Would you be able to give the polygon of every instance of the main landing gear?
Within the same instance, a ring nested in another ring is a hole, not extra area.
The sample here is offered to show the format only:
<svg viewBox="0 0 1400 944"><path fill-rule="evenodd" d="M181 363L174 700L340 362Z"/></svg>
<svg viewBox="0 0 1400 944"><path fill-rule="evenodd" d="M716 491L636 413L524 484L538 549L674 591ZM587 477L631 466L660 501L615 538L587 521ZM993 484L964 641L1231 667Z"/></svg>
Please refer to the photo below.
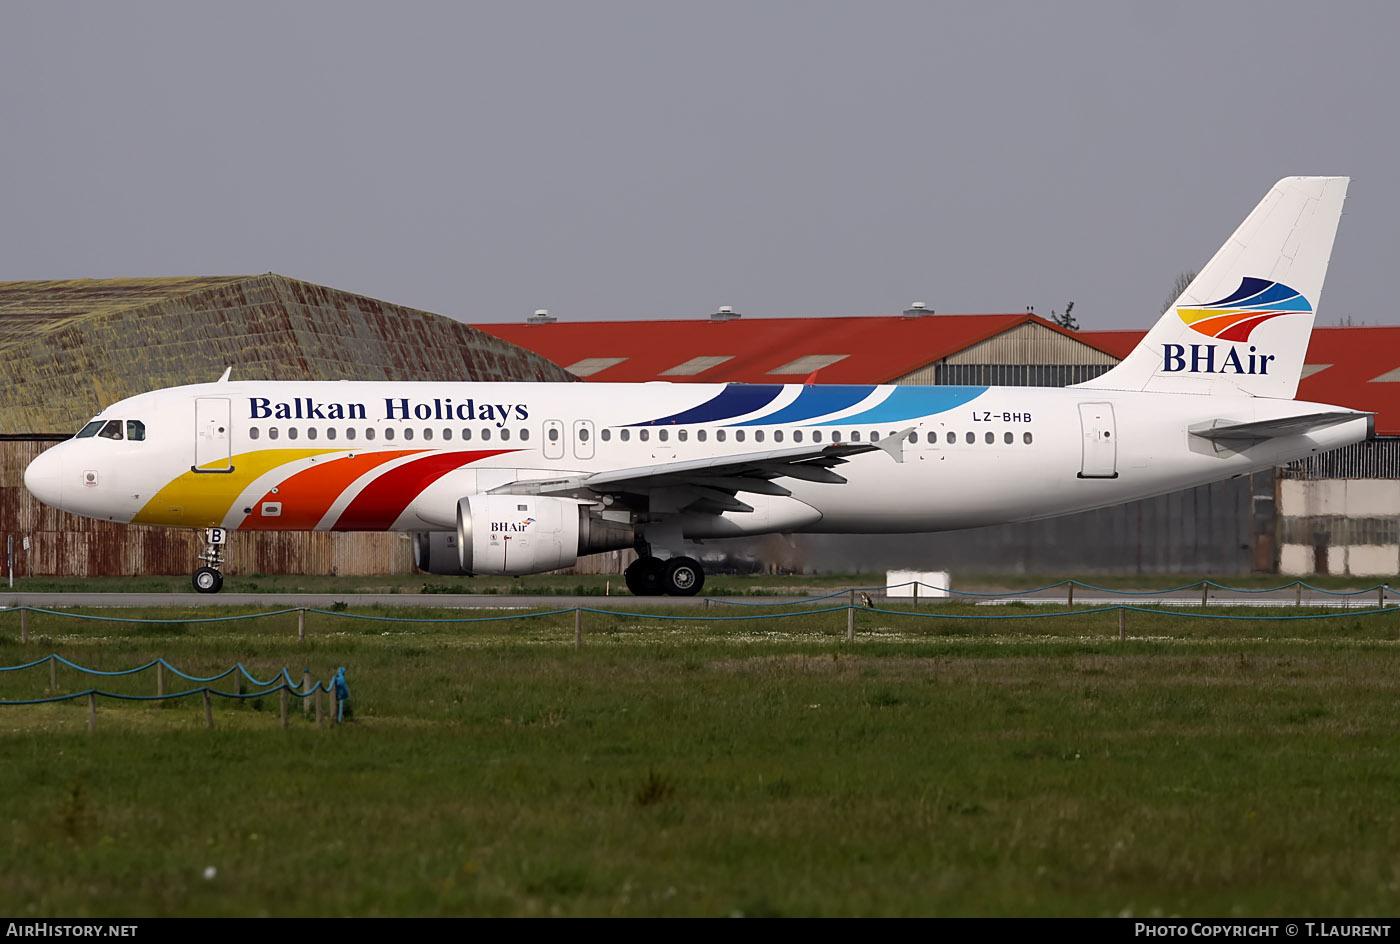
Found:
<svg viewBox="0 0 1400 944"><path fill-rule="evenodd" d="M663 595L682 596L693 596L700 591L704 583L704 573L700 563L688 557L677 557L664 560L649 555L640 557L625 570L624 577L628 588L634 595L643 596Z"/></svg>
<svg viewBox="0 0 1400 944"><path fill-rule="evenodd" d="M205 543L203 552L199 555L199 559L206 562L205 566L201 566L193 573L192 580L195 591L202 593L216 593L222 588L223 578L219 568L223 562L222 552L227 535L223 528L207 528L204 533Z"/></svg>

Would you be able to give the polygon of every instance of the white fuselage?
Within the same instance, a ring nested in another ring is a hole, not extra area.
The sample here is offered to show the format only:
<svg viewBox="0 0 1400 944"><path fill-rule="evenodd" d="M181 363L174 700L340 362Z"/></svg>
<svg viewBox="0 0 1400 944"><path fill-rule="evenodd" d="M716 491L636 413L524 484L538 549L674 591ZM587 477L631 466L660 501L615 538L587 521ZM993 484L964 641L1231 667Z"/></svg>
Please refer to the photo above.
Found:
<svg viewBox="0 0 1400 944"><path fill-rule="evenodd" d="M451 531L459 498L516 482L734 456L815 444L870 442L904 431L901 462L883 450L856 455L835 469L845 484L782 478L790 496L740 493L752 510L702 514L671 506L665 489L650 494L642 514L678 520L686 538L775 532L893 533L957 529L1078 512L1244 474L1361 440L1367 434L1367 414L1315 431L1229 447L1191 435L1191 430L1333 411L1335 407L1289 400L1035 387L831 387L788 385L313 382L224 382L167 389L135 396L105 408L83 432L40 456L25 474L29 490L48 504L94 518L156 525L239 529ZM110 438L112 420L119 421L122 438Z"/></svg>

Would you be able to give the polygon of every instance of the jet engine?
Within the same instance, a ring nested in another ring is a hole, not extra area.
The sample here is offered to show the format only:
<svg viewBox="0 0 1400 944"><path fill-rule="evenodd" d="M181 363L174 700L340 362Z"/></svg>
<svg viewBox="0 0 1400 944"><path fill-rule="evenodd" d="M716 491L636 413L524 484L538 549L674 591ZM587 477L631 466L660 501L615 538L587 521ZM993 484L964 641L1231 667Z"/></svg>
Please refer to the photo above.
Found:
<svg viewBox="0 0 1400 944"><path fill-rule="evenodd" d="M461 572L491 575L519 575L537 573L573 566L579 556L634 546L634 529L630 522L601 517L590 503L552 497L504 495L470 495L458 501L456 541Z"/></svg>

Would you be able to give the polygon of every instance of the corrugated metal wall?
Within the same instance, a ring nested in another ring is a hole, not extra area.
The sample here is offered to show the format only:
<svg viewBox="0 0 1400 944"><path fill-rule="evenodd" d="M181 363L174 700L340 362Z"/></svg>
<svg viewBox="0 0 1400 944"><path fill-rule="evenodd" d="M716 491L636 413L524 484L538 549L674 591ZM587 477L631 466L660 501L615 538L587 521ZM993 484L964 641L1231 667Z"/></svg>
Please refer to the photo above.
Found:
<svg viewBox="0 0 1400 944"><path fill-rule="evenodd" d="M900 568L950 571L956 576L969 573L1086 574L1196 574L1233 575L1273 569L1272 473L1262 473L1147 499L1070 516L954 532L876 537L804 535L796 537L804 568L827 572ZM1268 500L1267 508L1257 508L1255 491Z"/></svg>

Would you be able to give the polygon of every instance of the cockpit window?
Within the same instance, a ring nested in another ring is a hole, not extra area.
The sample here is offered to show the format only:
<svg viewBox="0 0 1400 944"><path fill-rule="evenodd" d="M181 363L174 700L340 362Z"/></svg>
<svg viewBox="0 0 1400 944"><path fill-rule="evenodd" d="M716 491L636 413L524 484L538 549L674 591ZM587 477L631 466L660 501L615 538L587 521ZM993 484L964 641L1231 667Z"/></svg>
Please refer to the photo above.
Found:
<svg viewBox="0 0 1400 944"><path fill-rule="evenodd" d="M143 422L138 420L128 420L126 423L126 438L130 441L144 441L146 437L145 426Z"/></svg>
<svg viewBox="0 0 1400 944"><path fill-rule="evenodd" d="M104 438L115 440L123 440L122 421L118 420L109 420L101 429L97 435Z"/></svg>
<svg viewBox="0 0 1400 944"><path fill-rule="evenodd" d="M95 420L85 425L76 435L75 438L90 438L96 435L98 431L103 425L103 421L99 420Z"/></svg>

